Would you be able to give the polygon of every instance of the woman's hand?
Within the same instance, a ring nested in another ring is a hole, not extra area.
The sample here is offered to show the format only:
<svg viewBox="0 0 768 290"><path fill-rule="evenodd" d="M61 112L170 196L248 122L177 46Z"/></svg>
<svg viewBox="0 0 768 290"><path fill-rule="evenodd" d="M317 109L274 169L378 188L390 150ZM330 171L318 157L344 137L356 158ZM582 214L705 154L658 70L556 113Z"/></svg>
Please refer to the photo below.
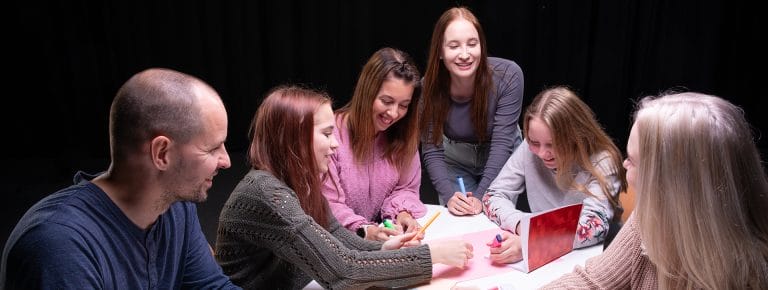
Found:
<svg viewBox="0 0 768 290"><path fill-rule="evenodd" d="M501 232L502 238L501 247L491 247L492 242L488 242L487 244L490 248L490 254L489 258L492 262L497 263L505 264L518 262L518 261L522 260L522 256L521 241L519 236L506 231Z"/></svg>
<svg viewBox="0 0 768 290"><path fill-rule="evenodd" d="M366 227L366 232L365 239L369 240L378 241L388 241L390 238L390 236L395 236L403 234L403 231L398 227L391 229L374 225Z"/></svg>
<svg viewBox="0 0 768 290"><path fill-rule="evenodd" d="M467 192L466 196L459 192L455 192L453 196L449 200L446 205L449 210L452 214L460 216L467 215L474 215L478 214L482 212L482 202L478 199L473 197L472 192Z"/></svg>
<svg viewBox="0 0 768 290"><path fill-rule="evenodd" d="M390 237L389 239L385 241L382 245L382 250L393 250L403 248L412 247L420 245L420 240L415 240L411 241L416 234L415 232L410 232L412 233L407 233Z"/></svg>
<svg viewBox="0 0 768 290"><path fill-rule="evenodd" d="M432 263L439 263L460 268L464 268L467 264L469 259L473 259L473 248L471 244L462 240L442 240L444 241L428 242L432 259Z"/></svg>
<svg viewBox="0 0 768 290"><path fill-rule="evenodd" d="M417 220L413 218L409 212L405 211L401 211L396 217L397 225L401 226L403 231L407 233L415 232L419 231L421 227Z"/></svg>

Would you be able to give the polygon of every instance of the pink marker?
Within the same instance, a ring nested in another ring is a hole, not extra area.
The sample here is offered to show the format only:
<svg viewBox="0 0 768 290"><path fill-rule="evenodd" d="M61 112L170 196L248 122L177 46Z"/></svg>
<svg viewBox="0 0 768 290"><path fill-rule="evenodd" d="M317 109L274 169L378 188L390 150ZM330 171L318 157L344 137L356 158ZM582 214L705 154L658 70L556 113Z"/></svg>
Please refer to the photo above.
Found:
<svg viewBox="0 0 768 290"><path fill-rule="evenodd" d="M495 237L495 238L492 243L491 247L496 248L501 247L502 237L500 234L497 234Z"/></svg>

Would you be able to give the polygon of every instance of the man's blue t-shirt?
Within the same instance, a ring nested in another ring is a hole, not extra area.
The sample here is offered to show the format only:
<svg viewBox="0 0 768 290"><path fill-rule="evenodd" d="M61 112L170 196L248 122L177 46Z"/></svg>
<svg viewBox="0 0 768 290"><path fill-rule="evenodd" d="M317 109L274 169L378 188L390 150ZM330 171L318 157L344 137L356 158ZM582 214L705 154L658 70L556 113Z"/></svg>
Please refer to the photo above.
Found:
<svg viewBox="0 0 768 290"><path fill-rule="evenodd" d="M176 202L146 231L133 224L101 189L89 181L91 177L79 172L75 176L75 184L43 199L28 210L13 230L3 250L0 289L128 289L237 288L222 271L211 254L208 244L201 230L194 202Z"/></svg>

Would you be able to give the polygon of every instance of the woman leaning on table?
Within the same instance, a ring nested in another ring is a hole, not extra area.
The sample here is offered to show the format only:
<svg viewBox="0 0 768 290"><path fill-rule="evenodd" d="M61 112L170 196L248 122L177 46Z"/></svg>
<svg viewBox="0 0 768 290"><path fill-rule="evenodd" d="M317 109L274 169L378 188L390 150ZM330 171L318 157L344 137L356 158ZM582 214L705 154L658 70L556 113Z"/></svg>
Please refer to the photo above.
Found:
<svg viewBox="0 0 768 290"><path fill-rule="evenodd" d="M369 287L402 287L427 282L431 278L433 262L462 267L472 258L472 245L462 241L429 242L425 244L410 240L418 233L413 232L393 237L383 243L364 240L341 226L331 212L321 190L322 183L327 174L330 157L339 145L333 133L336 124L329 97L323 93L294 86L274 88L260 106L252 122L249 161L252 167L230 195L220 214L216 245L216 257L222 268L234 283L246 289L301 289L314 279L324 288L339 289L361 289Z"/></svg>
<svg viewBox="0 0 768 290"><path fill-rule="evenodd" d="M603 130L589 107L571 90L564 86L557 86L542 90L527 108L523 116L525 141L509 159L489 188L483 199L486 216L505 230L501 247L491 249L491 261L503 263L515 262L522 258L519 236L511 233L519 233L520 221L528 214L515 208L521 193L526 192L531 211L535 213L575 203L583 204L574 238L573 248L579 248L594 245L603 241L607 237L609 221L621 215L617 196L626 186L622 164L622 156L618 148Z"/></svg>
<svg viewBox="0 0 768 290"><path fill-rule="evenodd" d="M543 288L552 289L768 289L768 181L748 124L741 109L719 97L690 92L653 98L647 97L640 102L627 145L628 158L624 162L627 172L627 180L637 193L637 205L627 223L602 255L589 259L584 267L579 267Z"/></svg>
<svg viewBox="0 0 768 290"><path fill-rule="evenodd" d="M518 123L523 97L523 72L515 62L500 58L488 57L485 36L478 20L466 7L456 7L445 11L435 24L429 50L429 57L423 83L422 150L425 166L438 195L440 204L445 204L453 215L466 215L479 214L482 210L480 199L507 159L522 141ZM462 194L456 181L460 175L466 185L467 196Z"/></svg>

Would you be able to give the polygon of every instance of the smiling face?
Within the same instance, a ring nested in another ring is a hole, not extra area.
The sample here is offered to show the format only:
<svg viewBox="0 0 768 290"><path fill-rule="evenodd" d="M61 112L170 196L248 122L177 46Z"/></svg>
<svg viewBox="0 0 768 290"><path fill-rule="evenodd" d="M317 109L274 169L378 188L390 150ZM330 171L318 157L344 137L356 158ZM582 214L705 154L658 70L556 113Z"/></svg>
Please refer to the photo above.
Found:
<svg viewBox="0 0 768 290"><path fill-rule="evenodd" d="M374 100L372 109L373 113L373 122L376 132L382 132L401 119L407 114L409 106L411 102L414 86L412 83L407 83L401 79L387 78L382 84Z"/></svg>
<svg viewBox="0 0 768 290"><path fill-rule="evenodd" d="M205 201L207 197L207 192L212 186L213 179L220 169L225 169L231 166L230 160L224 144L227 136L227 117L225 109L221 101L214 95L200 97L201 118L203 125L203 131L185 144L179 144L178 159L169 170L171 184L167 189L172 196L171 200L183 200L197 202ZM214 93L206 90L210 94Z"/></svg>
<svg viewBox="0 0 768 290"><path fill-rule="evenodd" d="M478 31L472 23L463 18L459 17L452 21L446 28L444 34L441 54L444 64L454 79L464 79L473 78L477 70L481 55L481 46Z"/></svg>
<svg viewBox="0 0 768 290"><path fill-rule="evenodd" d="M314 115L313 143L313 147L319 173L324 173L328 171L328 165L330 161L330 155L334 154L335 150L339 145L333 131L335 125L334 120L334 115L330 103L327 102L320 107Z"/></svg>
<svg viewBox="0 0 768 290"><path fill-rule="evenodd" d="M556 155L553 144L550 128L538 117L532 117L529 122L527 141L531 152L541 159L545 166L550 169L557 169L556 159Z"/></svg>

